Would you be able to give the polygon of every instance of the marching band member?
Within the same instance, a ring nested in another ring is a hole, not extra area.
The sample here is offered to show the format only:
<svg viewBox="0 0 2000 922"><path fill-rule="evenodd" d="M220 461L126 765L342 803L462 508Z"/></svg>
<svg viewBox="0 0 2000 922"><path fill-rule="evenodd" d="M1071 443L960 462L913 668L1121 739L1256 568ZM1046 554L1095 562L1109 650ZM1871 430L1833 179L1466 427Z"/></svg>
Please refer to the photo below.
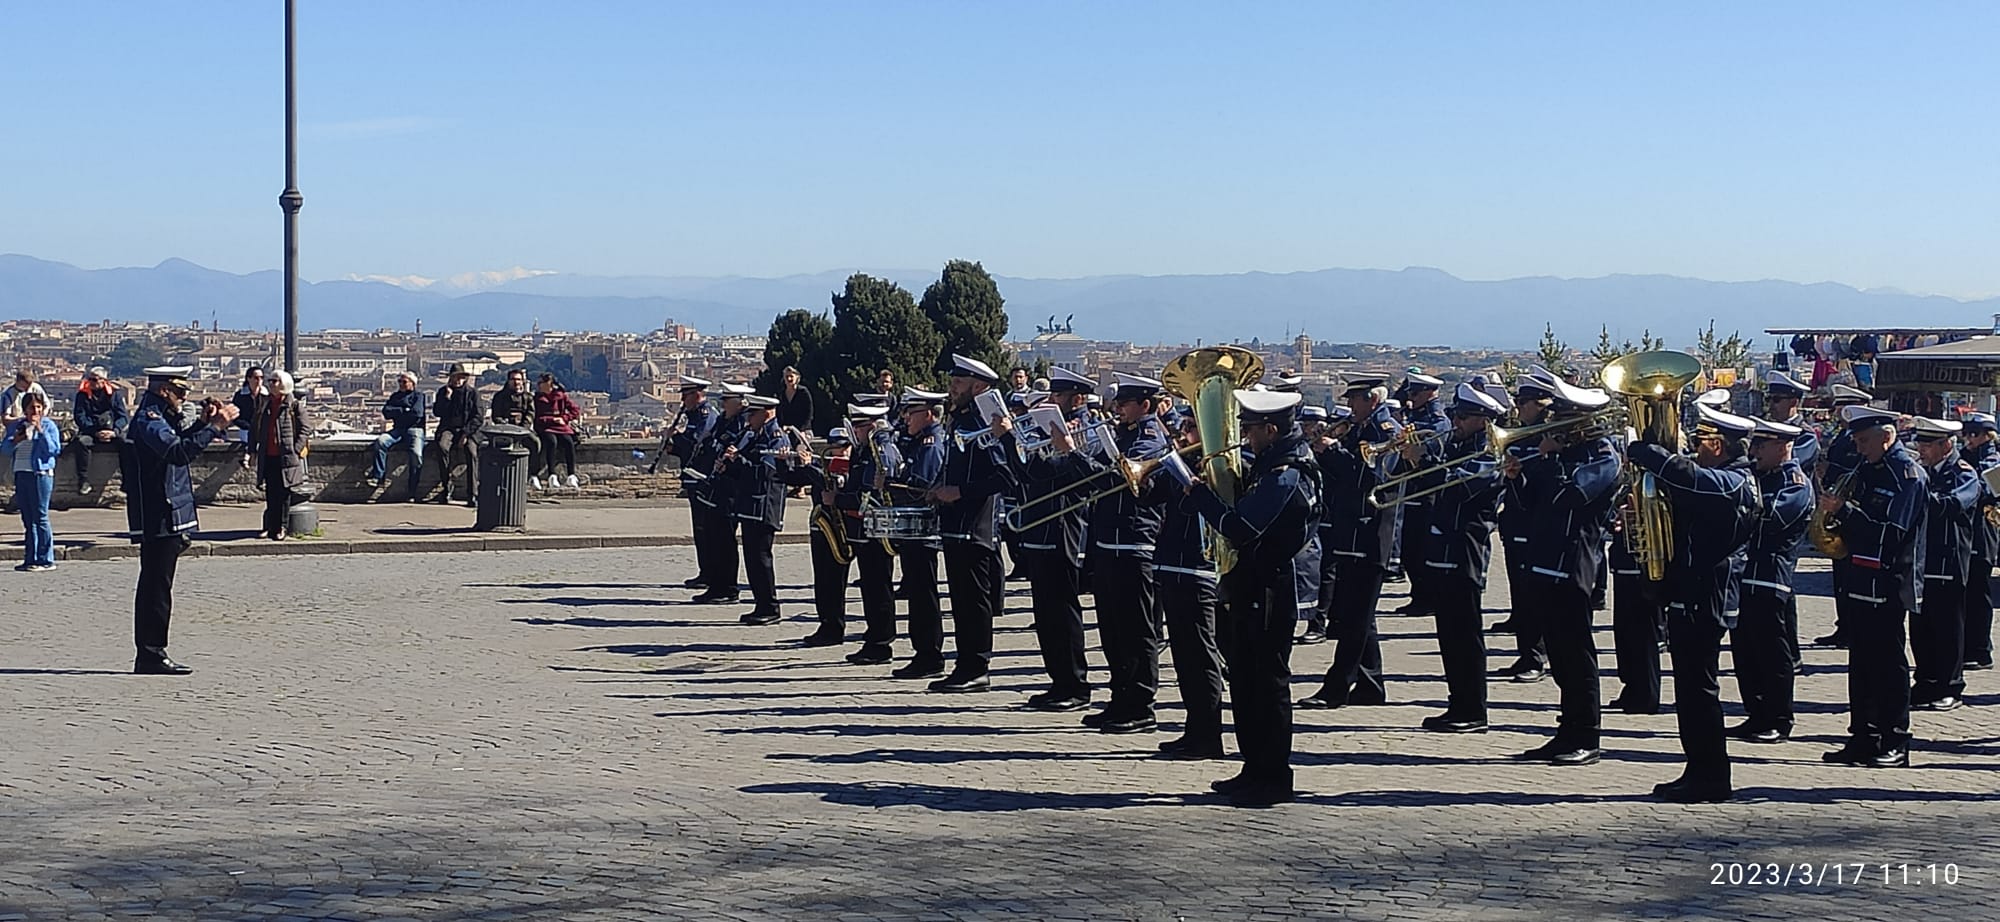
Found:
<svg viewBox="0 0 2000 922"><path fill-rule="evenodd" d="M1798 427L1754 418L1749 448L1763 509L1740 576L1740 607L1736 625L1731 630L1731 652L1747 719L1728 731L1729 737L1755 743L1776 743L1789 739L1794 723L1794 661L1792 620L1796 561L1814 501L1810 481L1794 457L1800 434Z"/></svg>
<svg viewBox="0 0 2000 922"><path fill-rule="evenodd" d="M847 414L854 427L849 436L856 448L850 453L848 475L833 498L834 505L841 510L858 570L863 613L866 626L861 647L844 658L854 665L879 665L891 661L893 641L897 635L893 578L892 549L881 540L865 536L862 515L864 500L883 501L877 486L886 482L901 460L894 435L886 424L889 408L885 405L848 404Z"/></svg>
<svg viewBox="0 0 2000 922"><path fill-rule="evenodd" d="M1657 715L1661 708L1661 653L1667 639L1666 611L1660 585L1649 580L1624 535L1624 520L1614 509L1607 560L1611 591L1615 667L1621 690L1608 706L1626 714Z"/></svg>
<svg viewBox="0 0 2000 922"><path fill-rule="evenodd" d="M1238 775L1210 785L1237 806L1265 806L1293 799L1292 734L1289 657L1295 623L1298 557L1314 531L1321 508L1318 475L1311 450L1297 430L1294 415L1301 398L1295 393L1237 390L1240 432L1251 460L1236 506L1230 508L1205 483L1189 477L1188 495L1208 522L1234 545L1239 560L1223 578L1220 596L1227 612L1230 696L1243 766Z"/></svg>
<svg viewBox="0 0 2000 922"><path fill-rule="evenodd" d="M748 625L770 625L782 620L776 592L772 547L775 535L782 527L784 505L792 463L785 454L792 446L775 419L778 398L753 394L745 397L744 429L738 443L725 449L719 465L732 498L732 513L740 528L744 568L756 606L739 620Z"/></svg>
<svg viewBox="0 0 2000 922"><path fill-rule="evenodd" d="M1077 508L1019 533L1019 547L1030 584L1035 631L1051 688L1030 697L1028 707L1046 711L1072 711L1087 707L1092 699L1085 656L1086 640L1080 593L1086 509ZM1018 473L1026 510L1046 512L1064 501L1059 491L1073 480L1068 464L1039 452L1019 462ZM1061 410L1064 419L1076 430L1091 424L1085 404L1098 385L1094 381L1059 366L1049 368L1047 400ZM1019 440L1009 419L996 424L1008 455L1019 459Z"/></svg>
<svg viewBox="0 0 2000 922"><path fill-rule="evenodd" d="M1509 457L1502 469L1510 484L1509 500L1519 497L1534 514L1528 526L1527 566L1523 575L1525 601L1541 615L1550 668L1560 689L1561 709L1556 735L1543 745L1520 754L1518 758L1548 761L1556 765L1587 765L1600 761L1600 720L1597 651L1594 643L1592 594L1606 546L1606 525L1622 467L1609 439L1554 432L1541 438L1537 456L1524 461ZM1553 416L1588 415L1606 406L1611 398L1600 390L1579 388L1555 378L1538 383L1550 389Z"/></svg>
<svg viewBox="0 0 2000 922"><path fill-rule="evenodd" d="M1448 692L1447 711L1423 720L1423 729L1439 732L1480 732L1488 727L1482 604L1498 502L1503 486L1497 462L1485 453L1488 426L1504 414L1504 408L1483 390L1463 383L1456 389L1450 415L1450 436L1404 447L1405 460L1421 467L1438 466L1437 472L1408 484L1410 492L1446 485L1431 495L1424 557L1410 572L1415 586L1420 568L1428 585Z"/></svg>
<svg viewBox="0 0 2000 922"><path fill-rule="evenodd" d="M1718 679L1721 642L1725 631L1735 626L1733 601L1744 553L1756 533L1762 502L1754 473L1746 459L1748 439L1757 425L1753 420L1697 404L1693 457L1677 454L1669 447L1643 441L1627 446L1627 457L1671 492L1673 546L1663 587L1666 600L1677 722L1687 764L1680 778L1655 786L1654 795L1673 802L1718 802L1730 798L1732 790Z"/></svg>
<svg viewBox="0 0 2000 922"><path fill-rule="evenodd" d="M1334 657L1320 689L1297 703L1302 708L1335 708L1351 704L1380 704L1386 702L1375 611L1389 566L1396 517L1388 510L1377 510L1366 500L1382 474L1383 458L1371 465L1362 459L1361 445L1386 442L1402 430L1387 408L1386 376L1350 377L1343 395L1356 423L1323 453L1326 516L1335 523L1321 552L1338 559L1328 623L1337 639Z"/></svg>
<svg viewBox="0 0 2000 922"><path fill-rule="evenodd" d="M705 505L699 497L705 494L713 466L705 467L696 461L696 455L717 415L708 407L706 391L711 382L683 374L680 385L680 418L664 440L661 452L678 458L681 494L688 499L693 543L697 550L697 574L682 584L685 589L703 589L707 588L709 555L702 552L710 517L703 514Z"/></svg>
<svg viewBox="0 0 2000 922"><path fill-rule="evenodd" d="M908 629L914 652L911 661L891 672L898 679L936 678L944 674L942 619L937 581L938 556L943 545L937 535L894 540L903 575L902 593L908 600ZM938 416L946 395L908 387L898 404L903 416L904 434L896 447L903 464L890 472L887 486L899 506L927 503L930 491L939 483L945 466L945 432Z"/></svg>
<svg viewBox="0 0 2000 922"><path fill-rule="evenodd" d="M1424 564L1428 557L1426 545L1431 537L1429 525L1430 497L1425 497L1410 502L1398 503L1394 513L1400 517L1398 547L1408 581L1409 601L1396 611L1400 614L1415 615L1433 615L1435 608L1428 594L1432 574ZM1454 428L1438 395L1442 380L1425 374L1410 371L1405 378L1401 391L1405 407L1405 427L1440 435Z"/></svg>
<svg viewBox="0 0 2000 922"><path fill-rule="evenodd" d="M1519 488L1523 481L1510 477L1497 521L1509 580L1509 618L1493 627L1514 634L1518 656L1513 663L1489 673L1493 677L1526 683L1542 681L1547 675L1548 657L1545 640L1545 614L1530 594L1529 553L1530 527L1537 513ZM1514 399L1519 426L1536 425L1548 419L1554 396L1553 376L1537 365L1517 379ZM1508 457L1520 463L1541 454L1536 444L1517 442L1506 447Z"/></svg>
<svg viewBox="0 0 2000 922"><path fill-rule="evenodd" d="M1831 400L1840 430L1823 444L1813 466L1807 469L1813 478L1817 498L1831 496L1842 477L1856 469L1863 462L1856 448L1854 432L1844 424L1848 407L1869 405L1874 398L1869 393L1847 385L1835 384L1830 387ZM1829 634L1815 639L1813 643L1819 646L1846 647L1848 635L1843 631L1852 604L1848 597L1836 590L1835 597L1835 629ZM1847 559L1836 559L1831 562L1835 585L1843 583L1844 572L1851 564Z"/></svg>
<svg viewBox="0 0 2000 922"><path fill-rule="evenodd" d="M1968 575L1972 569L1974 519L1984 525L1979 505L1983 485L1972 465L1961 457L1954 439L1964 426L1958 421L1918 418L1913 421L1914 449L1928 476L1922 593L1920 605L1910 621L1910 638L1915 670L1911 699L1913 709L1943 711L1958 708L1963 691L1964 619Z"/></svg>
<svg viewBox="0 0 2000 922"><path fill-rule="evenodd" d="M1111 700L1105 710L1084 718L1084 724L1107 733L1151 732L1157 726L1154 708L1159 676L1160 619L1153 565L1165 505L1172 492L1154 476L1137 495L1122 489L1093 503L1089 514L1089 555L1100 639L1107 660ZM1152 379L1117 372L1111 408L1116 420L1113 437L1119 457L1130 459L1157 458L1169 450L1167 433L1151 410L1151 402L1162 386ZM1065 457L1074 479L1113 470L1116 458L1075 452ZM1058 435L1057 450L1065 448L1066 437Z"/></svg>
<svg viewBox="0 0 2000 922"><path fill-rule="evenodd" d="M1185 495L1171 498L1166 504L1154 564L1159 603L1167 626L1169 651L1185 713L1181 736L1161 743L1159 749L1164 758L1190 760L1222 758L1223 650L1227 650L1227 636L1218 632L1218 585L1215 564L1208 558L1201 513L1194 497ZM1173 422L1175 450L1200 446L1198 423L1191 414L1181 414Z"/></svg>
<svg viewBox="0 0 2000 922"><path fill-rule="evenodd" d="M1819 458L1819 435L1800 411L1801 401L1812 388L1783 372L1773 369L1766 374L1764 418L1801 430L1793 439L1792 458L1809 476ZM1802 659L1799 650L1797 600L1795 595L1787 594L1785 599L1786 641L1789 656L1795 672L1802 666ZM1800 541L1802 550L1806 542L1802 534Z"/></svg>
<svg viewBox="0 0 2000 922"><path fill-rule="evenodd" d="M1835 569L1835 591L1846 603L1849 658L1850 736L1843 748L1822 754L1824 762L1879 767L1908 766L1910 679L1905 650L1905 616L1914 604L1922 570L1927 478L1916 457L1896 446L1896 414L1859 404L1842 408L1852 450L1859 459L1853 487L1846 498L1823 492L1817 500L1819 508L1837 521L1849 554L1846 567ZM1839 440L1828 447L1829 464L1839 463L1834 456Z"/></svg>
<svg viewBox="0 0 2000 922"><path fill-rule="evenodd" d="M1336 571L1340 556L1332 552L1333 517L1323 515L1313 537L1320 547L1320 564L1316 597L1317 603L1307 617L1305 629L1294 642L1300 645L1313 645L1325 642L1335 594ZM1321 408L1301 408L1300 413L1303 421L1307 409L1318 409L1324 424L1310 427L1302 425L1307 443L1321 472L1331 470L1327 454L1339 437L1355 421L1352 412L1347 406L1335 406L1329 410Z"/></svg>
<svg viewBox="0 0 2000 922"><path fill-rule="evenodd" d="M850 430L835 426L826 436L827 450L823 467L812 464L810 446L800 446L792 480L806 487L808 496L816 506L815 513L829 516L837 528L831 536L817 527L809 528L813 577L814 608L819 621L818 629L799 641L805 647L834 646L844 642L846 625L845 602L851 559L844 562L839 557L850 545L845 516L838 509L836 497L851 475L852 447Z"/></svg>
<svg viewBox="0 0 2000 922"><path fill-rule="evenodd" d="M1004 585L997 531L997 498L1014 489L1014 475L996 441L947 445L945 465L939 483L931 490L931 497L939 506L940 532L952 606L956 656L952 673L928 686L932 692L966 692L987 690L994 622L1002 609ZM953 428L963 432L984 429L1007 417L1004 408L984 419L974 399L997 384L999 377L985 362L953 354L949 393Z"/></svg>
<svg viewBox="0 0 2000 922"><path fill-rule="evenodd" d="M1976 412L1962 415L1964 447L1961 454L1982 476L1982 491L1979 509L1973 520L1973 557L1967 584L1963 663L1964 670L1981 670L1993 668L1993 655L1991 633L1993 614L1991 580L1995 560L2000 558L2000 529L1994 525L1994 511L2000 500L1986 483L1983 475L2000 464L2000 451L1996 451L1996 420L1991 414Z"/></svg>
<svg viewBox="0 0 2000 922"><path fill-rule="evenodd" d="M704 590L691 600L699 604L735 602L739 599L737 535L737 520L734 515L734 484L728 480L716 478L724 451L741 441L744 425L744 398L752 392L749 387L725 382L720 387L719 414L692 455L692 463L709 475L706 489L694 497L698 514L707 518L707 525L704 529L706 561L699 567L704 577ZM703 545L697 544L697 555L704 553Z"/></svg>

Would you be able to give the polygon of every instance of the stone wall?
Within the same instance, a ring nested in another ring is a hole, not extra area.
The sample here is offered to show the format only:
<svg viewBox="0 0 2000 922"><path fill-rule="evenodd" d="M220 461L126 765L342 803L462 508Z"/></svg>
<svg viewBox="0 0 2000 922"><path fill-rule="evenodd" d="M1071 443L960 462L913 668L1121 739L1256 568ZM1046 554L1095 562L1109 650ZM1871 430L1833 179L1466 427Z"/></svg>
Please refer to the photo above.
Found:
<svg viewBox="0 0 2000 922"><path fill-rule="evenodd" d="M677 464L671 456L664 459L657 474L645 472L658 444L655 440L589 438L577 446L577 471L581 489L564 494L597 498L644 498L672 496L678 492ZM370 441L313 441L308 460L308 480L317 500L339 503L406 501L408 453L400 450L390 452L388 481L379 489L363 482L372 465L373 445ZM91 449L87 494L77 488L75 453L84 449L72 441L59 460L52 507L59 509L123 504L118 451L113 447ZM213 444L191 468L198 502L262 502L253 468L244 466L241 444L232 442ZM434 448L428 445L419 490L420 497L433 498L439 483L439 460ZM8 476L0 486L0 495L11 499L13 479Z"/></svg>

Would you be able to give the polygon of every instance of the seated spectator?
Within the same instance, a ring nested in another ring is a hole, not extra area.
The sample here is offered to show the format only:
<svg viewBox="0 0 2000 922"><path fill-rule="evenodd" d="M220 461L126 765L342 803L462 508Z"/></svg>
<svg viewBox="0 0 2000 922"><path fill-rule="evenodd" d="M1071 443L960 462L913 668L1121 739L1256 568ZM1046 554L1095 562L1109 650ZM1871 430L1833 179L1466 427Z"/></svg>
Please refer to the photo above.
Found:
<svg viewBox="0 0 2000 922"><path fill-rule="evenodd" d="M492 422L521 427L532 431L536 429L536 395L529 391L525 370L516 369L508 372L505 385L491 398L490 413ZM524 443L529 450L530 487L540 490L542 486L535 474L542 466L540 447L536 440L528 440Z"/></svg>
<svg viewBox="0 0 2000 922"><path fill-rule="evenodd" d="M92 489L88 476L92 448L101 445L117 446L123 441L129 420L125 397L118 385L109 379L105 368L98 366L90 369L75 394L73 406L73 420L77 429L75 457L77 488L80 494L88 495Z"/></svg>
<svg viewBox="0 0 2000 922"><path fill-rule="evenodd" d="M41 395L47 406L47 395L35 380L34 375L26 369L17 371L13 385L0 392L0 425L10 424L24 417L20 402L26 394L32 393Z"/></svg>
<svg viewBox="0 0 2000 922"><path fill-rule="evenodd" d="M281 541L288 537L289 510L305 487L305 462L308 452L311 427L294 392L294 383L289 373L279 370L267 383L268 395L260 407L253 442L259 453L266 496L263 536Z"/></svg>
<svg viewBox="0 0 2000 922"><path fill-rule="evenodd" d="M53 537L49 514L57 458L61 449L61 432L56 423L46 415L46 397L37 391L26 391L19 400L22 417L8 425L0 450L11 460L15 487L14 500L24 523L24 562L15 569L25 571L40 571L53 569Z"/></svg>
<svg viewBox="0 0 2000 922"><path fill-rule="evenodd" d="M398 389L386 399L381 412L385 422L385 433L375 441L373 463L367 481L371 487L380 487L386 478L389 451L399 445L408 452L408 501L418 501L425 440L425 428L428 410L426 395L416 388L416 376L406 371L399 376Z"/></svg>
<svg viewBox="0 0 2000 922"><path fill-rule="evenodd" d="M580 488L575 463L576 431L573 424L581 417L580 409L551 374L545 372L539 376L534 400L535 414L534 426L539 438L541 456L547 478L547 490L557 489L556 466L558 458L568 467L566 486L573 491ZM532 474L531 485L540 486Z"/></svg>

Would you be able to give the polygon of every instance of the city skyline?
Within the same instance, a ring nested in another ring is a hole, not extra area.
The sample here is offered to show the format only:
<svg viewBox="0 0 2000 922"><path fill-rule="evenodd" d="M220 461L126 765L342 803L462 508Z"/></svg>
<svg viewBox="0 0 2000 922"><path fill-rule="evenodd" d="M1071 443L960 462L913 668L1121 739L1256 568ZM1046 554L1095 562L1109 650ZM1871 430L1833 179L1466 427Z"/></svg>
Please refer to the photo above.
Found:
<svg viewBox="0 0 2000 922"><path fill-rule="evenodd" d="M1470 280L1658 274L1723 281L1781 279L1977 299L2000 290L1986 255L2000 245L2000 191L1980 182L1996 144L1982 39L2000 27L2000 9L1974 6L1853 10L1798 3L1652 10L1552 3L1421 8L1304 5L1225 10L1189 3L1126 8L1030 4L988 9L915 4L706 6L605 3L577 9L508 4L479 7L304 3L299 10L303 275L441 276L524 267L590 275L782 277L846 267L931 265L966 255L1015 276L1052 278L1431 266ZM25 143L0 148L0 249L88 266L151 265L172 256L239 273L276 267L281 152L280 7L131 6L112 18L81 4L12 10L0 64L36 92L10 94L3 115Z"/></svg>

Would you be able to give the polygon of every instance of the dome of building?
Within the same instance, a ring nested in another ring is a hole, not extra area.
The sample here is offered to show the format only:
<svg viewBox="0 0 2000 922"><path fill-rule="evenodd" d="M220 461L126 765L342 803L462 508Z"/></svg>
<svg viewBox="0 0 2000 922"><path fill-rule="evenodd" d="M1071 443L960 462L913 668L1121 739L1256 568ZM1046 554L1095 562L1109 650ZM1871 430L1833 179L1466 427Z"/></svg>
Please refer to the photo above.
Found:
<svg viewBox="0 0 2000 922"><path fill-rule="evenodd" d="M636 380L654 381L662 378L663 374L658 365L650 360L644 360L633 366L628 373L629 378Z"/></svg>

